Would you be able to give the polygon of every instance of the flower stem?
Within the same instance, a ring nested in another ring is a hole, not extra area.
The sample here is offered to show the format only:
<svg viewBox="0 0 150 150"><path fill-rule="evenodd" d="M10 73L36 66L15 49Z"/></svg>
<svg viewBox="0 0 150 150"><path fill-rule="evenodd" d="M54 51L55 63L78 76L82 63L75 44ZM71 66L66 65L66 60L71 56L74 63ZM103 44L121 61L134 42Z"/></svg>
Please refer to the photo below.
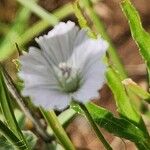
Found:
<svg viewBox="0 0 150 150"><path fill-rule="evenodd" d="M44 110L41 106L40 109L44 117L45 118L52 129L55 135L59 141L66 150L75 150L75 149L72 143L67 135L65 131L61 125L54 111L53 110L49 111Z"/></svg>
<svg viewBox="0 0 150 150"><path fill-rule="evenodd" d="M112 150L111 146L109 144L104 137L98 128L96 124L91 116L89 112L85 106L85 105L79 102L75 101L76 104L79 105L79 106L82 110L84 113L84 114L88 120L90 124L95 132L95 133L100 140L103 144L106 149L108 150Z"/></svg>

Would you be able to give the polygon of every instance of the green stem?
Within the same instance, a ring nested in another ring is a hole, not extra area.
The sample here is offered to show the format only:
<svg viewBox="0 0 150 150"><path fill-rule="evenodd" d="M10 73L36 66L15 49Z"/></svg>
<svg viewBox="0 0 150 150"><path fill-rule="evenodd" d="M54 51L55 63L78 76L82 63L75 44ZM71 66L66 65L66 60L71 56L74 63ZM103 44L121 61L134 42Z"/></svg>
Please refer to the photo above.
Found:
<svg viewBox="0 0 150 150"><path fill-rule="evenodd" d="M49 111L44 110L41 106L40 109L44 117L45 118L52 129L55 135L59 141L66 150L75 150L75 149L72 143L67 135L65 131L61 125L54 111L53 110Z"/></svg>
<svg viewBox="0 0 150 150"><path fill-rule="evenodd" d="M111 146L109 144L104 137L98 128L92 117L87 109L84 104L83 104L79 102L75 101L76 104L78 104L84 113L85 115L92 127L95 132L95 133L100 140L103 144L106 149L108 150L112 150Z"/></svg>
<svg viewBox="0 0 150 150"><path fill-rule="evenodd" d="M84 5L85 9L86 9L88 14L90 17L90 18L94 24L97 30L101 35L103 38L109 42L109 48L108 50L109 56L111 60L111 65L112 63L114 67L121 75L122 79L126 78L127 76L127 74L122 64L120 59L112 42L110 38L106 32L105 27L101 20L100 21L100 16L99 18L93 8L92 3L91 4L90 0L83 0L82 2Z"/></svg>

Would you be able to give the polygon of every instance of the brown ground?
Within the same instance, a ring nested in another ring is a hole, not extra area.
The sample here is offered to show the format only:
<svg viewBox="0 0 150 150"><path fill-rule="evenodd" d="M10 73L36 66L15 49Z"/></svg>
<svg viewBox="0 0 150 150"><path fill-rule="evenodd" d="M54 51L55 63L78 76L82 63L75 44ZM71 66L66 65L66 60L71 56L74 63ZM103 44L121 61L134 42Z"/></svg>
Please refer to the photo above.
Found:
<svg viewBox="0 0 150 150"><path fill-rule="evenodd" d="M101 0L101 2L95 4L95 9L104 21L107 31L114 43L119 53L121 58L129 73L131 77L145 88L146 88L146 73L145 68L146 67L139 65L143 63L139 55L138 50L134 42L131 37L129 28L126 19L123 15L119 6L119 0ZM70 124L67 130L73 142L79 150L103 150L102 146L94 135L86 121L83 117L79 116ZM16 5L13 0L0 0L0 20L4 21L9 22L14 19L15 13L15 9ZM144 27L148 30L150 29L150 4L149 0L133 0L136 7L140 13ZM101 92L101 99L96 99L96 103L107 108L115 113L116 110L113 99L113 96L106 85ZM125 149L130 150L134 150L136 149L133 144L126 140L126 145L121 139L114 137L105 131L103 130L107 139L111 142L115 150L123 150ZM56 8L69 1L70 0L41 0L40 5L50 11ZM72 17L69 18L72 19Z"/></svg>

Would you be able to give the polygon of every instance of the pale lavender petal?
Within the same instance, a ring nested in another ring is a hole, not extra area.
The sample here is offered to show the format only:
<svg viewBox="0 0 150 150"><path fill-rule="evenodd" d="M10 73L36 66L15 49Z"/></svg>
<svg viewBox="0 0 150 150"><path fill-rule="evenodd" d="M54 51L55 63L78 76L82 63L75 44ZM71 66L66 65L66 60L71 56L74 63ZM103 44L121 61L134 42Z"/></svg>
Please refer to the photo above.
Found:
<svg viewBox="0 0 150 150"><path fill-rule="evenodd" d="M75 23L69 21L66 23L60 22L59 24L55 26L53 30L52 30L46 35L42 36L38 38L36 38L37 43L39 44L41 48L44 55L48 61L52 64L58 65L61 62L66 62L68 58L69 58L73 51L73 47L76 36L77 32L78 34L79 29L76 25L75 27Z"/></svg>
<svg viewBox="0 0 150 150"><path fill-rule="evenodd" d="M51 88L45 87L41 87L37 88L33 88L28 90L26 89L24 89L23 94L25 96L30 95L31 98L34 104L38 106L42 106L43 108L50 109L54 109L61 110L65 108L69 105L70 101L70 99L69 95L60 91L54 90L49 89Z"/></svg>
<svg viewBox="0 0 150 150"><path fill-rule="evenodd" d="M83 80L84 78L83 84L78 91L73 94L75 98L76 99L84 103L88 101L93 98L97 97L98 95L98 91L103 85L105 81L105 75L106 67L101 61L97 61L97 63L96 61L94 65L93 63L91 70L90 68L87 73L84 77Z"/></svg>
<svg viewBox="0 0 150 150"><path fill-rule="evenodd" d="M52 87L57 87L57 82L55 77L53 71L47 62L41 54L41 51L38 49L33 47L29 49L29 53L26 55L20 57L21 69L19 73L17 74L19 75L21 79L23 79L25 84L25 88L29 88L37 86L48 85Z"/></svg>
<svg viewBox="0 0 150 150"><path fill-rule="evenodd" d="M87 30L86 29L82 29L80 30L79 30L76 36L76 38L73 45L74 47L74 48L85 42L85 41L89 39L87 32Z"/></svg>
<svg viewBox="0 0 150 150"><path fill-rule="evenodd" d="M100 61L104 55L108 47L108 46L107 42L101 39L90 39L90 38L86 40L76 47L75 46L74 51L73 55L72 55L70 60L73 60L74 64L75 67L80 69L82 71L83 75L86 74L87 70L91 67L93 63L99 59Z"/></svg>

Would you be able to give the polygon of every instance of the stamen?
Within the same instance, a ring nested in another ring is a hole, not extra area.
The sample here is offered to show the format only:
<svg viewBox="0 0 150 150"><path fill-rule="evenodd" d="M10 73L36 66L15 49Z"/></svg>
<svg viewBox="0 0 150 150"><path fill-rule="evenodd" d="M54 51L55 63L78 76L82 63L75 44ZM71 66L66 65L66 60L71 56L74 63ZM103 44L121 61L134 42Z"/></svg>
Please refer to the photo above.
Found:
<svg viewBox="0 0 150 150"><path fill-rule="evenodd" d="M71 74L72 69L71 66L70 66L65 63L61 63L60 62L59 67L62 72L62 74L65 78L69 78Z"/></svg>
<svg viewBox="0 0 150 150"><path fill-rule="evenodd" d="M80 83L79 72L74 68L70 65L64 62L61 62L58 66L59 70L58 77L59 83L61 87L62 90L66 92L73 92L77 90L80 85Z"/></svg>

